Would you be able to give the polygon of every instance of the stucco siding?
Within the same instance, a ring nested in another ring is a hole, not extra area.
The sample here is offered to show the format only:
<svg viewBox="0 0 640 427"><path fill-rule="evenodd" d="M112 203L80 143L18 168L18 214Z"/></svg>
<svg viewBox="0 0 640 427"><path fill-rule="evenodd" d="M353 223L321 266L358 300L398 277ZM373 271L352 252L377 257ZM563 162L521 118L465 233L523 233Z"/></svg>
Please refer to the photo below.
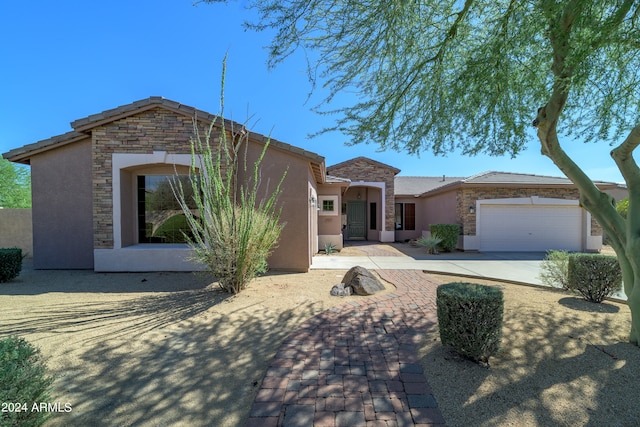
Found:
<svg viewBox="0 0 640 427"><path fill-rule="evenodd" d="M265 154L262 164L261 175L262 184L261 193L265 197L274 190L282 175L286 170L287 174L281 188L282 192L279 198L279 204L282 208L281 221L286 224L281 234L278 246L268 260L269 268L278 270L299 271L307 271L309 267L311 258L309 240L310 225L309 218L310 204L307 196L310 179L308 162L290 153L270 147ZM247 159L248 173L252 173L251 165L255 163L263 148L261 144L251 143L247 152ZM239 182L246 182L246 174L238 173Z"/></svg>
<svg viewBox="0 0 640 427"><path fill-rule="evenodd" d="M312 213L311 217L316 218L317 224L317 241L315 242L314 253L325 249L325 245L332 244L336 250L342 250L344 243L344 237L342 233L342 192L346 184L335 183L329 184L318 184L317 189L318 197L317 206ZM322 212L323 200L330 200L334 202L334 211L329 213Z"/></svg>
<svg viewBox="0 0 640 427"><path fill-rule="evenodd" d="M450 192L442 193L429 198L421 199L421 207L423 226L422 231L428 231L430 224L460 224L461 222L457 212L457 202L455 190ZM418 217L418 212L416 214Z"/></svg>
<svg viewBox="0 0 640 427"><path fill-rule="evenodd" d="M31 159L31 174L33 201L32 205L33 225L33 243L34 267L38 269L93 269L92 181L91 158L91 139L88 139L35 155Z"/></svg>
<svg viewBox="0 0 640 427"><path fill-rule="evenodd" d="M400 242L412 239L418 239L422 234L422 230L425 230L427 221L424 214L422 207L421 199L413 197L399 197L395 199L395 203L414 204L415 208L415 225L413 230L395 230L395 240Z"/></svg>

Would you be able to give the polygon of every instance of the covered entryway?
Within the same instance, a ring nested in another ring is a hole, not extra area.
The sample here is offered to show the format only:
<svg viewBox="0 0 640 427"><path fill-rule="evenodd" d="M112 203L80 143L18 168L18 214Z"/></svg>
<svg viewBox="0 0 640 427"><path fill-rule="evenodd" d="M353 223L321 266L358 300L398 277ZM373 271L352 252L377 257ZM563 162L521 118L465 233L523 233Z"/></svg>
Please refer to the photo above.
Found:
<svg viewBox="0 0 640 427"><path fill-rule="evenodd" d="M366 215L366 201L347 201L347 234L346 238L350 240L363 240L367 238Z"/></svg>
<svg viewBox="0 0 640 427"><path fill-rule="evenodd" d="M480 201L478 215L477 232L479 239L479 250L484 251L545 251L553 249L558 250L581 251L584 246L583 241L585 221L582 208L574 201L559 201L555 204L543 204L544 199L527 198L528 203L512 204L493 204L489 201Z"/></svg>

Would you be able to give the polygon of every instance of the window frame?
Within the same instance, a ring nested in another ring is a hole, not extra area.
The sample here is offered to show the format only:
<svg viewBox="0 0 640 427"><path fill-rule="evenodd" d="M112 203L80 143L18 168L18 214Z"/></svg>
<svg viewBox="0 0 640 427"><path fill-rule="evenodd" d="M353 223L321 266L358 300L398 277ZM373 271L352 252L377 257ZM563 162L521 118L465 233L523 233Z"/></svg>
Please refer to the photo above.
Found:
<svg viewBox="0 0 640 427"><path fill-rule="evenodd" d="M318 195L318 214L324 216L335 216L339 215L338 204L338 195ZM332 206L332 210L324 210L325 202L331 202Z"/></svg>
<svg viewBox="0 0 640 427"><path fill-rule="evenodd" d="M160 238L156 238L152 235L147 237L146 220L148 199L145 197L148 193L146 186L146 179L149 177L160 177L164 178L164 182L170 182L176 175L170 173L154 172L150 173L137 173L133 178L133 183L135 186L134 196L135 218L136 244L142 245L157 244L164 245L187 244L185 241L164 241ZM190 229L177 228L170 230L176 232L183 231L190 232ZM179 174L177 177L189 179L189 174ZM185 215L180 207L181 213L170 217L169 219L173 218L178 215ZM139 199L141 195L145 196L144 200ZM176 204L179 206L177 199L174 198Z"/></svg>
<svg viewBox="0 0 640 427"><path fill-rule="evenodd" d="M394 227L396 231L416 231L416 216L415 212L416 204L408 202L396 202L395 204ZM398 217L401 220L398 223Z"/></svg>

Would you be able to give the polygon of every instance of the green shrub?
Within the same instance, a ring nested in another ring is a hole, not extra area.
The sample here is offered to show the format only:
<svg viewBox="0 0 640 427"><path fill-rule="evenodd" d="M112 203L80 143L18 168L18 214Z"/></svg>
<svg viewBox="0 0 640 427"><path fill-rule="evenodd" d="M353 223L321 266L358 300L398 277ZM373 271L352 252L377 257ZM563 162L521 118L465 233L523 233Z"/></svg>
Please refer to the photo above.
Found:
<svg viewBox="0 0 640 427"><path fill-rule="evenodd" d="M498 351L501 341L504 304L502 291L496 288L472 283L451 283L442 285L437 288L437 313L440 335L443 345L450 346L459 354L477 362L488 364L488 359Z"/></svg>
<svg viewBox="0 0 640 427"><path fill-rule="evenodd" d="M0 250L0 283L10 281L19 275L22 268L22 259L23 261L22 250L19 248L4 248Z"/></svg>
<svg viewBox="0 0 640 427"><path fill-rule="evenodd" d="M329 242L328 242L324 244L325 248L325 253L328 255L330 255L334 253L336 249L336 247L333 243Z"/></svg>
<svg viewBox="0 0 640 427"><path fill-rule="evenodd" d="M541 271L539 276L544 285L555 287L558 287L564 290L568 290L568 274L569 252L563 251L552 250L547 252L545 259L541 262Z"/></svg>
<svg viewBox="0 0 640 427"><path fill-rule="evenodd" d="M269 146L269 140L265 141L262 151L257 159L250 165L247 158L250 134L246 129L235 129L223 119L224 99L222 95L221 100L221 114L213 119L204 137L196 129L190 141L192 162L189 177L190 186L183 184L177 174L171 182L171 187L188 223L190 234L185 234L188 243L194 252L193 261L202 265L212 276L216 277L221 288L234 294L241 292L253 278L267 271L267 259L276 246L285 223L280 221L282 207L278 201L287 171L285 170L279 180L263 183L261 165ZM226 70L226 58L223 67L223 89Z"/></svg>
<svg viewBox="0 0 640 427"><path fill-rule="evenodd" d="M440 245L443 251L450 252L456 249L459 233L460 235L460 226L456 224L429 224L431 236L436 237L441 239L442 241Z"/></svg>
<svg viewBox="0 0 640 427"><path fill-rule="evenodd" d="M572 291L580 294L587 300L593 302L600 303L607 297L621 290L622 284L622 276L620 267L616 257L597 254L573 254L569 256L568 269L568 289Z"/></svg>
<svg viewBox="0 0 640 427"><path fill-rule="evenodd" d="M427 253L432 254L439 254L438 248L442 241L443 240L438 237L433 236L429 237L423 237L425 236L419 238L416 242L419 246L426 247Z"/></svg>
<svg viewBox="0 0 640 427"><path fill-rule="evenodd" d="M51 415L45 411L32 411L32 404L42 402L50 402L51 386L54 379L47 374L46 367L41 357L39 350L22 338L12 336L0 340L0 402L15 405L7 411L0 412L0 426L41 426Z"/></svg>
<svg viewBox="0 0 640 427"><path fill-rule="evenodd" d="M629 198L625 198L621 200L616 204L616 210L622 217L626 219L629 205Z"/></svg>

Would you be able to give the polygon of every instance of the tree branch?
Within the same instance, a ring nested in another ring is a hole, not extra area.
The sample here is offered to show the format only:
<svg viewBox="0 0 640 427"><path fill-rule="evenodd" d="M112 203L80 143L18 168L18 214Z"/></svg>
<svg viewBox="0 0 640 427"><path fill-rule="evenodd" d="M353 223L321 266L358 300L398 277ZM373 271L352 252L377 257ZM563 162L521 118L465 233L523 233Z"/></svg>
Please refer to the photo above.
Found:
<svg viewBox="0 0 640 427"><path fill-rule="evenodd" d="M640 125L636 125L631 131L625 140L617 147L611 151L611 156L616 163L624 178L629 192L629 206L627 214L627 223L629 237L638 238L636 231L640 229L640 217L637 212L640 212L640 169L632 155L634 150L640 145ZM634 242L634 245L638 243Z"/></svg>
<svg viewBox="0 0 640 427"><path fill-rule="evenodd" d="M570 52L570 39L573 23L581 12L583 2L575 0L568 3L556 26L552 12L548 14L550 25L549 37L553 51L553 59L552 70L554 74L554 81L552 93L548 103L539 109L534 125L538 128L538 136L540 140L542 154L550 158L556 165L576 186L580 192L580 202L612 236L616 247L625 247L626 237L624 220L616 211L611 196L600 191L593 182L567 154L560 145L557 134L557 123L568 98L571 80L574 70L566 65L566 59Z"/></svg>
<svg viewBox="0 0 640 427"><path fill-rule="evenodd" d="M633 128L625 140L617 147L610 152L611 156L618 166L628 186L632 183L630 181L637 185L640 184L640 169L632 156L633 152L640 144L640 124Z"/></svg>

